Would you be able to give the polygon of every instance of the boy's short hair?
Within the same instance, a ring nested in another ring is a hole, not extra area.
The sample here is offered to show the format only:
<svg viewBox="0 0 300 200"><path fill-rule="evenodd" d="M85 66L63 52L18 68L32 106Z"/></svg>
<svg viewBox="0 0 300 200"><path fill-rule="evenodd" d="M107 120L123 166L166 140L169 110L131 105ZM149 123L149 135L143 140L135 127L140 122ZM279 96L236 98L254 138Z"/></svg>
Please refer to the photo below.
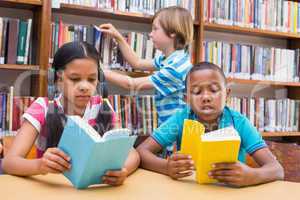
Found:
<svg viewBox="0 0 300 200"><path fill-rule="evenodd" d="M187 75L186 83L187 81L187 80L190 75L191 74L196 71L209 69L210 70L216 71L221 75L224 80L225 86L227 82L226 79L226 77L221 67L219 67L219 66L209 62L200 62L193 65L193 66Z"/></svg>
<svg viewBox="0 0 300 200"><path fill-rule="evenodd" d="M163 8L156 12L152 20L152 23L155 18L159 17L159 22L161 26L165 32L168 36L171 36L171 34L175 34L174 47L177 50L184 49L188 49L190 43L191 44L193 40L193 20L190 11L184 8L177 6L172 6L170 7Z"/></svg>

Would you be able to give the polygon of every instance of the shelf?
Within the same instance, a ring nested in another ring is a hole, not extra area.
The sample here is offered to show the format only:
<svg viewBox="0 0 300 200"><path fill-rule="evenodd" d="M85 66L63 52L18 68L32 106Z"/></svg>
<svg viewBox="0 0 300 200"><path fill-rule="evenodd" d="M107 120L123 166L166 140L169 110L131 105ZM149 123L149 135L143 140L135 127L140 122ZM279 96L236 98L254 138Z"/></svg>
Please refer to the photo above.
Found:
<svg viewBox="0 0 300 200"><path fill-rule="evenodd" d="M286 82L278 81L260 80L251 80L245 79L231 78L227 78L227 82L230 84L236 84L261 85L279 86L286 87L300 87L300 82ZM154 72L132 72L117 70L112 70L119 73L130 76L131 77L143 77L151 75Z"/></svg>
<svg viewBox="0 0 300 200"><path fill-rule="evenodd" d="M16 70L28 70L37 71L39 70L39 66L35 65L25 65L9 64L1 64L0 67L0 69Z"/></svg>
<svg viewBox="0 0 300 200"><path fill-rule="evenodd" d="M25 9L32 9L37 6L42 6L42 2L38 0L0 0L0 7L14 8Z"/></svg>
<svg viewBox="0 0 300 200"><path fill-rule="evenodd" d="M291 136L300 136L300 132L262 132L262 136L265 137L276 137Z"/></svg>
<svg viewBox="0 0 300 200"><path fill-rule="evenodd" d="M227 78L228 83L240 84L263 85L279 86L292 87L300 87L300 82L284 82L278 81L260 80L251 80L245 79L231 78Z"/></svg>
<svg viewBox="0 0 300 200"><path fill-rule="evenodd" d="M300 34L285 32L278 32L266 30L259 29L253 28L247 28L236 26L223 25L210 23L205 23L204 25L204 29L210 31L226 32L233 33L250 35L263 37L285 39L300 39Z"/></svg>
<svg viewBox="0 0 300 200"><path fill-rule="evenodd" d="M135 78L141 77L145 77L150 75L153 73L151 72L137 72L123 71L115 69L111 71L114 71L118 73L122 74Z"/></svg>
<svg viewBox="0 0 300 200"><path fill-rule="evenodd" d="M52 9L54 12L59 13L69 14L82 16L95 17L99 17L108 19L112 19L126 21L150 24L152 21L152 15L149 15L137 13L124 12L118 11L114 11L107 9L96 8L87 6L76 5L72 4L60 4L60 8L58 9ZM194 22L195 25L199 25L199 22Z"/></svg>

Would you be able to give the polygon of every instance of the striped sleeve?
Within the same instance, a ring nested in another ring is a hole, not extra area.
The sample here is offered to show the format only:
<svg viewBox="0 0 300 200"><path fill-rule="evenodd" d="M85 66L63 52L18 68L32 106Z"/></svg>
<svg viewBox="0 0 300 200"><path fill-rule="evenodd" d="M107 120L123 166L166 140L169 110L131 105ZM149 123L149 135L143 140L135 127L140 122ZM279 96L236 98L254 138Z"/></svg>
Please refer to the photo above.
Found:
<svg viewBox="0 0 300 200"><path fill-rule="evenodd" d="M157 56L153 59L153 65L156 70L160 70L161 66L161 63L163 59L163 56L161 55Z"/></svg>
<svg viewBox="0 0 300 200"><path fill-rule="evenodd" d="M42 126L45 122L45 116L47 112L47 104L45 98L39 97L41 98L36 99L25 112L22 117L22 118L27 120L28 121L35 127L38 132L40 132Z"/></svg>
<svg viewBox="0 0 300 200"><path fill-rule="evenodd" d="M183 79L184 78L181 73L178 72L175 68L166 66L167 67L165 67L159 71L155 72L154 74L150 76L150 80L153 84L156 89L164 96L167 96L175 92L184 88Z"/></svg>

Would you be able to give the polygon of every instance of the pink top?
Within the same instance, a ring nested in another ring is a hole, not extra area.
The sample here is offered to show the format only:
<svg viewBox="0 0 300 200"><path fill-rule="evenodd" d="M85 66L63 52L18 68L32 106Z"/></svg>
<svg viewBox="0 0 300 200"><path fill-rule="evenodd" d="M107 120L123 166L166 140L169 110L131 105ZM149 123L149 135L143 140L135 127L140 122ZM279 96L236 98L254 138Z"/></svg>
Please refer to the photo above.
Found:
<svg viewBox="0 0 300 200"><path fill-rule="evenodd" d="M46 144L47 138L45 122L48 109L48 98L40 97L34 101L26 111L23 115L22 117L30 122L36 129L39 134L38 136L35 144L37 148L37 157L41 157L46 149ZM96 118L103 100L100 96L92 96L88 104L84 113L83 118L86 121L93 127L96 123ZM64 109L63 108L59 100L61 98L59 97L54 100L55 106L57 106L61 109ZM115 113L114 112L112 122L114 126L116 122L117 121Z"/></svg>

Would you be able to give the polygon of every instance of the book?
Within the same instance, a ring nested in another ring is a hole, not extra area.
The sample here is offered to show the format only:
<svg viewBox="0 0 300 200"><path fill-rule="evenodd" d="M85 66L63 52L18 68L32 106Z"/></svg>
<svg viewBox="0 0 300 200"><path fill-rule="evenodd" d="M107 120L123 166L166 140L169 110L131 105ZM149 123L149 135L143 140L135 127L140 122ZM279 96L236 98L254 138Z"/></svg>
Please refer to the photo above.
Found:
<svg viewBox="0 0 300 200"><path fill-rule="evenodd" d="M101 177L109 170L118 170L122 168L127 157L135 142L136 136L130 136L131 131L128 129L114 129L107 132L101 137L98 132L79 116L68 116L58 147L59 148L71 157L71 170L64 172L65 177L69 179L75 188L82 189L94 184L101 184Z"/></svg>
<svg viewBox="0 0 300 200"><path fill-rule="evenodd" d="M194 161L196 170L196 181L199 183L214 183L218 180L213 179L208 176L208 172L212 170L212 164L216 163L225 162L235 162L238 160L238 156L240 144L240 137L238 133L232 126L205 133L205 129L203 125L199 122L194 120L185 120L184 123L180 153L190 155L192 156L192 160Z"/></svg>

